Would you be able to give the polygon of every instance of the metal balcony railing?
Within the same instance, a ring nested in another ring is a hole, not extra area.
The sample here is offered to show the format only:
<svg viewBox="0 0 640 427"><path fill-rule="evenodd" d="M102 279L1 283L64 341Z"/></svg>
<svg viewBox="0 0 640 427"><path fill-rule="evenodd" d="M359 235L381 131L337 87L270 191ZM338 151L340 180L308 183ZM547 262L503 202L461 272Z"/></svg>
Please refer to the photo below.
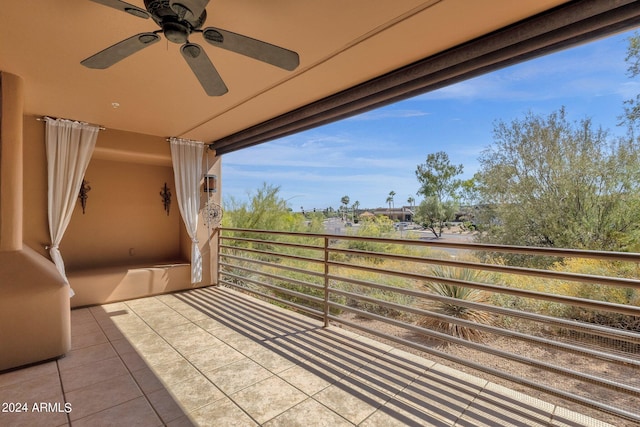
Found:
<svg viewBox="0 0 640 427"><path fill-rule="evenodd" d="M236 288L272 302L323 320L325 324L341 324L422 352L458 367L499 378L515 387L559 399L569 405L581 404L583 410L629 422L640 422L640 279L640 254L630 253L491 245L434 240L373 238L354 236L221 228L219 235L218 284ZM534 257L543 268L526 268L509 265L508 259L513 256Z"/></svg>

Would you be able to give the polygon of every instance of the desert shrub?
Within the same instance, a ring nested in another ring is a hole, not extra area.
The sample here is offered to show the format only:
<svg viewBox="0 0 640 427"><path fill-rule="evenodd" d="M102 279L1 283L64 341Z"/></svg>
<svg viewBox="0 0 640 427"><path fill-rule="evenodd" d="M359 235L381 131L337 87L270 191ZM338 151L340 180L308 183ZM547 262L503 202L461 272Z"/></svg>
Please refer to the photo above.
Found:
<svg viewBox="0 0 640 427"><path fill-rule="evenodd" d="M427 300L420 303L420 308L436 313L463 320L485 324L493 324L495 320L494 316L489 312L463 306L452 302ZM434 280L425 284L426 289L433 294L459 300L487 304L491 301L490 294L482 290L456 285L448 284ZM420 326L460 338L472 341L483 341L486 336L483 332L472 327L461 325L438 318L425 316L417 322ZM432 276L474 282L482 282L486 283L489 279L489 275L482 271L463 268L456 268L444 266L434 266L432 270Z"/></svg>

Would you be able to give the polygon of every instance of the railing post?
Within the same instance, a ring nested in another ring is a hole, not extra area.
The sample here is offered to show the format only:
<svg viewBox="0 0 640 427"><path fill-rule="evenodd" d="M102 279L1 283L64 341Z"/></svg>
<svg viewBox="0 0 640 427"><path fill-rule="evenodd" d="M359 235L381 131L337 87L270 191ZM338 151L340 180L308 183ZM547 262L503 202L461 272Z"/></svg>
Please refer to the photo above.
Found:
<svg viewBox="0 0 640 427"><path fill-rule="evenodd" d="M324 327L329 327L329 281L328 277L329 271L329 267L328 263L329 259L329 253L328 249L329 245L329 237L325 236L324 239Z"/></svg>
<svg viewBox="0 0 640 427"><path fill-rule="evenodd" d="M220 265L221 259L221 241L222 227L219 227L218 230L217 234L217 238L216 265L216 286L220 286L221 274L221 263Z"/></svg>

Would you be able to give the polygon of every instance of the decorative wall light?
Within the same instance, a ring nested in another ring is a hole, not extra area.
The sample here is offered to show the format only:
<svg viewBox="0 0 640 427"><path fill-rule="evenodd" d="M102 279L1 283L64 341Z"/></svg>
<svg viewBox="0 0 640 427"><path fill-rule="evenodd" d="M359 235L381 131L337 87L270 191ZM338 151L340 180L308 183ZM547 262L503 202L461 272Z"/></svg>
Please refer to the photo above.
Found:
<svg viewBox="0 0 640 427"><path fill-rule="evenodd" d="M212 200L208 200L204 207L203 213L203 217L204 221L209 228L216 228L220 226L223 214L223 210L221 206Z"/></svg>
<svg viewBox="0 0 640 427"><path fill-rule="evenodd" d="M204 182L203 191L206 193L216 192L217 190L217 177L216 175L207 174L204 178Z"/></svg>
<svg viewBox="0 0 640 427"><path fill-rule="evenodd" d="M170 211L171 197L171 193L169 188L168 187L166 182L165 182L161 192L159 194L161 195L163 202L164 209L166 212L168 217Z"/></svg>
<svg viewBox="0 0 640 427"><path fill-rule="evenodd" d="M88 184L90 183L89 182L83 179L82 182L79 192L78 199L79 197L82 209L82 213L85 214L86 205L88 197L88 193L91 189L91 188Z"/></svg>

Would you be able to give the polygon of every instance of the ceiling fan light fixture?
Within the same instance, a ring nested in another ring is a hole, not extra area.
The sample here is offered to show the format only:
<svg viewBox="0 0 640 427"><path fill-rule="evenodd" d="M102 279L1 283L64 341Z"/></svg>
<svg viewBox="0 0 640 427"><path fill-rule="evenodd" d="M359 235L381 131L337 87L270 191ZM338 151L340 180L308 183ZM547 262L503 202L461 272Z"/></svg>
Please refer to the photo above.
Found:
<svg viewBox="0 0 640 427"><path fill-rule="evenodd" d="M185 25L179 22L168 21L163 23L162 27L166 38L173 43L182 44L188 42L188 37L190 33L190 29Z"/></svg>

